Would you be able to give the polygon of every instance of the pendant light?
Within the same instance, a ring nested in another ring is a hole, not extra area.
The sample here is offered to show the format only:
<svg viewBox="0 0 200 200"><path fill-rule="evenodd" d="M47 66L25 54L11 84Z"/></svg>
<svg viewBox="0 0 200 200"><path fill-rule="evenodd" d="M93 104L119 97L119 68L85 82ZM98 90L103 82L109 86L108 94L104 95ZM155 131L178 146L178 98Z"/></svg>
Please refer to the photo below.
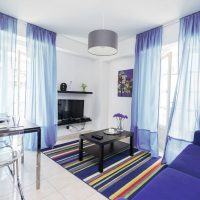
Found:
<svg viewBox="0 0 200 200"><path fill-rule="evenodd" d="M102 13L103 25L103 29L101 29L95 30L89 33L88 38L88 52L94 55L99 56L110 56L116 54L118 51L118 37L117 33L111 30L108 30L104 29L104 12Z"/></svg>
<svg viewBox="0 0 200 200"><path fill-rule="evenodd" d="M118 36L116 32L110 30L102 29L98 29L100 30L96 30L89 33L88 40L88 52L94 55L101 56L110 56L116 54L118 50Z"/></svg>

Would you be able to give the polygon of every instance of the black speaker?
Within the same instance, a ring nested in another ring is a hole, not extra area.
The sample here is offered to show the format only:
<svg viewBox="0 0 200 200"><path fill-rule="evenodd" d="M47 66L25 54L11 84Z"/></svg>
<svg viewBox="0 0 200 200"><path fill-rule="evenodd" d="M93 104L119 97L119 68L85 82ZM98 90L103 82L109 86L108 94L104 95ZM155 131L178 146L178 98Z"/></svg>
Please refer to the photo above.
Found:
<svg viewBox="0 0 200 200"><path fill-rule="evenodd" d="M61 83L60 86L60 90L63 91L67 91L67 84L65 83Z"/></svg>

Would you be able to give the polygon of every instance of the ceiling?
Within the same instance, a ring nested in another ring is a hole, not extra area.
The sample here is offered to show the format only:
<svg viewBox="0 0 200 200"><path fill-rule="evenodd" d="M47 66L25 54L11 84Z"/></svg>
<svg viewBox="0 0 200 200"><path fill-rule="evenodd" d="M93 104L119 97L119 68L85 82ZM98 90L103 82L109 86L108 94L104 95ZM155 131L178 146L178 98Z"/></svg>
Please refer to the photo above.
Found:
<svg viewBox="0 0 200 200"><path fill-rule="evenodd" d="M102 28L103 24L103 15L104 17L104 28L116 31L119 35L119 40L121 41L130 37L136 34L171 21L200 10L200 0L126 0L0 0L0 12L10 15L27 22L35 24L58 33L67 35L69 37L82 42L87 42L87 36L90 31Z"/></svg>

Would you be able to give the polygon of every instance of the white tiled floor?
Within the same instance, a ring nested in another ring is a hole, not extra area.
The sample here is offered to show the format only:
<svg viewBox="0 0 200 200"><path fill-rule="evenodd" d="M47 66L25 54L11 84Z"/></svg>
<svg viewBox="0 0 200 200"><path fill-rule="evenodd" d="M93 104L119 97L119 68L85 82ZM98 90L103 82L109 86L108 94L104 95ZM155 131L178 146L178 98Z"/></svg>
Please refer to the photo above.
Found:
<svg viewBox="0 0 200 200"><path fill-rule="evenodd" d="M36 172L35 174L36 169L35 164L36 154L33 152L25 152L25 164L20 166L21 171L21 175L20 177L24 195L26 200L87 200L106 200L106 198L86 184L82 181L60 166L53 161L42 154L41 159L41 190L36 190L35 186ZM20 196L15 183L13 183L13 179L9 172L7 168L2 168L0 171L0 200L20 200Z"/></svg>

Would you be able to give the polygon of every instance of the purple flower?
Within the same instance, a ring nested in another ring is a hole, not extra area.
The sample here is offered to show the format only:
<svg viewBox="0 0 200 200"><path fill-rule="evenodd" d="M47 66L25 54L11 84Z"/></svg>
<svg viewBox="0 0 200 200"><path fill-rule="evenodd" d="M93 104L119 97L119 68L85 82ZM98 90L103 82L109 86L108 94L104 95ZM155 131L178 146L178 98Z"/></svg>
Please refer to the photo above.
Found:
<svg viewBox="0 0 200 200"><path fill-rule="evenodd" d="M120 119L123 115L121 113L117 113L112 116L114 117L120 117Z"/></svg>
<svg viewBox="0 0 200 200"><path fill-rule="evenodd" d="M125 117L123 118L128 119L128 116L126 115L123 116Z"/></svg>
<svg viewBox="0 0 200 200"><path fill-rule="evenodd" d="M120 119L128 119L128 116L126 115L121 114L123 113L117 113L112 116Z"/></svg>

